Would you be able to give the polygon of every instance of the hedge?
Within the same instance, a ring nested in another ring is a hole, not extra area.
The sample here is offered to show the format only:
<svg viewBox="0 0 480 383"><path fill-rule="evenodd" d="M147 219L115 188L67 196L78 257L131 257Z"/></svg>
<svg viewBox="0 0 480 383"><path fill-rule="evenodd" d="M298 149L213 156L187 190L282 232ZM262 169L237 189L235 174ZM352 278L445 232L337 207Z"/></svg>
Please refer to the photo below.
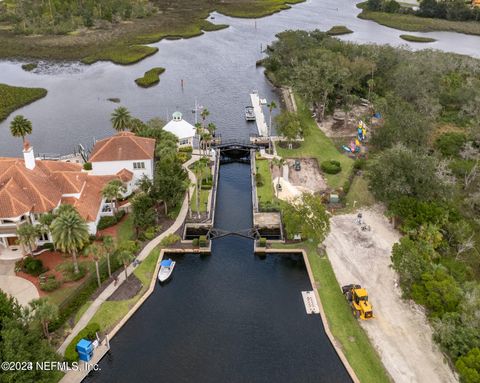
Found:
<svg viewBox="0 0 480 383"><path fill-rule="evenodd" d="M67 346L64 357L65 361L70 364L74 362L78 361L79 357L78 353L76 350L76 346L78 342L82 339L95 340L96 338L96 333L100 331L100 325L97 323L89 323L85 328L81 330L68 346Z"/></svg>
<svg viewBox="0 0 480 383"><path fill-rule="evenodd" d="M334 160L330 160L328 161L323 161L321 164L321 168L325 173L330 174L338 174L341 170L341 165L339 161Z"/></svg>
<svg viewBox="0 0 480 383"><path fill-rule="evenodd" d="M200 237L199 235L199 246L202 247L207 247L207 240L205 235L201 235Z"/></svg>
<svg viewBox="0 0 480 383"><path fill-rule="evenodd" d="M107 216L101 217L97 227L98 230L102 230L107 228L113 226L119 222L121 218L126 214L123 210L119 210L114 216Z"/></svg>

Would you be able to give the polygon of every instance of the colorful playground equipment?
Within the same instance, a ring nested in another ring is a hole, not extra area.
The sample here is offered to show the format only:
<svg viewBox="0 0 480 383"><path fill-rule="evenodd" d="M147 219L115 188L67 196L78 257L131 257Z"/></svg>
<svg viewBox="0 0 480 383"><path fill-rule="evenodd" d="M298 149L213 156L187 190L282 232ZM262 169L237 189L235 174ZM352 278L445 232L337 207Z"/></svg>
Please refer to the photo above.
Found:
<svg viewBox="0 0 480 383"><path fill-rule="evenodd" d="M354 154L359 153L364 151L364 149L363 148L366 142L367 138L367 126L361 119L358 124L357 131L357 136L351 140L349 145L343 145L342 148L347 152Z"/></svg>

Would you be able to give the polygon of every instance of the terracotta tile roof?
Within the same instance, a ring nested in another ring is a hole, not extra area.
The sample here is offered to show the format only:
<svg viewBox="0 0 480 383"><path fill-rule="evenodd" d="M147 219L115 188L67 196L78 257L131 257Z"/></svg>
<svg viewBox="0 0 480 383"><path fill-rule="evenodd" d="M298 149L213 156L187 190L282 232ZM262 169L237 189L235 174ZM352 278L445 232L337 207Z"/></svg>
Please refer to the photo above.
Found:
<svg viewBox="0 0 480 383"><path fill-rule="evenodd" d="M138 137L133 133L129 132L121 132L113 136L96 142L89 159L90 162L112 161L131 160L140 160L153 159L155 147L155 139Z"/></svg>
<svg viewBox="0 0 480 383"><path fill-rule="evenodd" d="M93 176L81 172L81 165L57 161L37 160L35 168L31 170L26 168L22 159L0 157L0 218L13 218L29 212L42 213L51 211L61 203L67 203L75 206L82 217L88 221L95 221L102 199L101 190L106 183L119 176ZM77 194L81 193L79 198L69 197L63 197L64 194Z"/></svg>
<svg viewBox="0 0 480 383"><path fill-rule="evenodd" d="M133 172L132 172L125 168L123 168L123 169L116 173L116 174L120 179L123 182L128 182L132 180L133 178Z"/></svg>
<svg viewBox="0 0 480 383"><path fill-rule="evenodd" d="M65 202L73 205L82 217L87 221L95 221L103 198L102 195L102 190L105 184L114 179L118 179L118 176L88 176L80 198L66 201Z"/></svg>
<svg viewBox="0 0 480 383"><path fill-rule="evenodd" d="M14 179L10 178L6 183L0 190L0 217L11 218L20 216L34 208L30 201L26 194L17 184Z"/></svg>

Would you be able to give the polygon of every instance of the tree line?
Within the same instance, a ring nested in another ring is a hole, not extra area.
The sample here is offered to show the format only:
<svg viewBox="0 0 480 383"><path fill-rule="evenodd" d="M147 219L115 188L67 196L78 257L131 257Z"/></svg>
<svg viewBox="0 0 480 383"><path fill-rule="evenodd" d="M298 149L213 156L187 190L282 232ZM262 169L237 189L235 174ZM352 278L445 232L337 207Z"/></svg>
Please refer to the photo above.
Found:
<svg viewBox="0 0 480 383"><path fill-rule="evenodd" d="M394 0L367 0L366 5L367 10L379 12L412 14L420 17L444 19L455 21L478 21L480 18L480 8L471 6L471 5L463 0L424 0L420 1L418 9L414 10L413 8L401 6L400 3Z"/></svg>
<svg viewBox="0 0 480 383"><path fill-rule="evenodd" d="M434 338L455 364L463 382L478 382L480 374L480 245L480 177L479 173L480 151L480 61L469 57L428 50L414 52L389 46L361 45L345 42L329 37L323 32L288 31L279 34L278 39L270 48L269 55L264 64L268 75L275 83L289 86L309 103L319 119L339 108L347 111L362 98L367 98L373 105L373 110L362 118L370 124L373 112L382 114L377 127L371 126L369 148L370 157L366 164L366 172L370 189L376 198L387 206L387 213L395 222L404 236L392 249L392 263L399 276L404 296L424 306L435 330Z"/></svg>
<svg viewBox="0 0 480 383"><path fill-rule="evenodd" d="M153 4L147 0L48 0L44 1L28 0L6 0L0 4L0 20L10 22L14 27L15 33L28 34L36 33L55 34L64 34L83 27L101 26L102 23L109 24L131 19L146 17L153 14L157 11Z"/></svg>

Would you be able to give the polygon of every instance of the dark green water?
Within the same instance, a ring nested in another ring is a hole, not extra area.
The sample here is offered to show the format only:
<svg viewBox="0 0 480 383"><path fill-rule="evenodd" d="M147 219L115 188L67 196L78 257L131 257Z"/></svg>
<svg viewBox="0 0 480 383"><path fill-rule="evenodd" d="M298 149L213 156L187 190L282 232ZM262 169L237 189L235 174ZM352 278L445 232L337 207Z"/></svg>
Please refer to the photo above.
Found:
<svg viewBox="0 0 480 383"><path fill-rule="evenodd" d="M154 292L111 342L111 353L100 362L101 371L88 378L88 382L309 382L350 382L348 375L325 334L320 317L316 315L306 315L301 290L312 290L302 257L270 255L262 259L253 254L253 241L236 237L225 237L214 241L211 256L202 256L191 254L174 257L177 262L171 282L163 286L158 285ZM226 230L239 230L249 228L252 222L250 172L249 165L235 163L221 166L217 204L216 227Z"/></svg>

